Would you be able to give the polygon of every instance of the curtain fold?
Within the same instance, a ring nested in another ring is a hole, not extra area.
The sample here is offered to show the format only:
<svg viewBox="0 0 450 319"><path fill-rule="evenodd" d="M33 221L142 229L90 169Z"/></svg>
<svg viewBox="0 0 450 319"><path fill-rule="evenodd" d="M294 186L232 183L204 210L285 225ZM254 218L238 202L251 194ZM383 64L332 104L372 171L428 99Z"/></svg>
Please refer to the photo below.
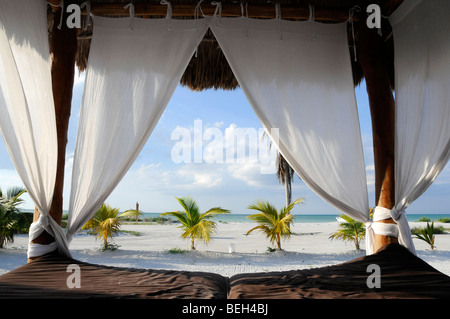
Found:
<svg viewBox="0 0 450 319"><path fill-rule="evenodd" d="M425 1L412 0L404 2L398 12L391 19L393 26L395 50L396 98L396 143L395 154L396 204L391 213L399 228L399 241L413 252L415 251L405 211L409 205L426 191L446 165L450 157L450 27L448 17L450 10L450 2L445 0L429 0Z"/></svg>
<svg viewBox="0 0 450 319"><path fill-rule="evenodd" d="M0 128L5 144L13 163L27 190L29 195L41 214L41 218L30 226L30 242L38 236L45 230L56 238L56 242L50 245L29 244L28 257L32 257L58 248L68 255L68 251L63 230L48 214L51 206L57 167L57 142L55 114L52 90L51 75L47 22L47 2L28 0L8 1L0 0Z"/></svg>
<svg viewBox="0 0 450 319"><path fill-rule="evenodd" d="M346 23L329 25L312 22L293 22L279 19L263 20L244 18L224 18L216 17L212 22L211 27L240 85L266 131L283 156L307 185L327 202L342 212L358 220L365 222L369 220L369 208L366 176L360 129L351 69L346 27ZM272 128L278 128L279 137L271 135Z"/></svg>
<svg viewBox="0 0 450 319"><path fill-rule="evenodd" d="M106 18L93 16L94 27L81 110L73 166L67 237L70 241L73 235L89 220L118 184L141 151L176 88L185 69L208 27L207 19L184 20L160 19L118 18Z"/></svg>

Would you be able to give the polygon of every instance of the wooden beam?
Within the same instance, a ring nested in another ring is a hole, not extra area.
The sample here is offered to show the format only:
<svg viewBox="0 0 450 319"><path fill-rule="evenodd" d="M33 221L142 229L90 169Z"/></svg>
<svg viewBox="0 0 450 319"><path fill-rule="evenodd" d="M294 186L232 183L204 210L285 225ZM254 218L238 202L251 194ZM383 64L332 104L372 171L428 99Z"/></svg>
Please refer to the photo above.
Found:
<svg viewBox="0 0 450 319"><path fill-rule="evenodd" d="M60 18L60 14L54 14L53 26L50 38L51 70L53 95L55 108L58 148L57 172L52 203L49 214L57 223L61 224L63 205L63 194L65 155L67 140L67 134L70 115L75 65L75 57L77 49L77 30L67 28L66 24L62 23L61 29L58 29ZM45 245L54 241L54 238L46 232L44 232L32 242ZM37 221L39 217L39 212L35 209L33 221Z"/></svg>
<svg viewBox="0 0 450 319"><path fill-rule="evenodd" d="M359 43L358 56L365 78L369 100L372 122L375 174L376 205L382 207L389 209L393 209L395 202L394 152L395 130L395 105L392 88L393 87L390 81L389 70L386 48L383 38L379 36L376 29L370 29L363 23L359 23L357 36ZM398 242L397 237L383 236L375 234L375 252L384 245ZM391 219L386 219L383 223L396 223Z"/></svg>
<svg viewBox="0 0 450 319"><path fill-rule="evenodd" d="M316 21L331 22L343 22L348 20L349 16L349 12L347 8L343 9L320 7L314 7L314 15ZM98 16L129 16L129 9L124 9L125 3L91 3L91 13ZM139 17L158 16L165 16L167 11L167 5L144 3L135 3L135 16ZM280 5L281 18L285 19L308 20L310 15L309 6L286 6ZM248 4L248 17L253 18L275 18L276 14L275 5L254 5ZM194 17L196 4L172 4L172 17ZM222 17L238 17L242 16L241 6L237 3L222 3ZM202 11L206 16L213 16L217 6L206 3L201 5ZM86 14L85 9L82 14Z"/></svg>

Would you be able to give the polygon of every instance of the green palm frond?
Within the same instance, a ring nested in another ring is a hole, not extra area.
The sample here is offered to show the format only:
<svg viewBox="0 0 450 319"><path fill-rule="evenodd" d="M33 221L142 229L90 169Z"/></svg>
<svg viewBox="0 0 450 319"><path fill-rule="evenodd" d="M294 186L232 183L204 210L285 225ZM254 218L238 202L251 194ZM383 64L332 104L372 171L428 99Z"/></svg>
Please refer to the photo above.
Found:
<svg viewBox="0 0 450 319"><path fill-rule="evenodd" d="M91 219L84 225L82 229L91 229L96 237L103 240L103 250L106 250L108 247L108 238L115 236L120 229L120 218L133 213L129 213L125 212L119 215L119 209L111 207L107 204L103 203Z"/></svg>
<svg viewBox="0 0 450 319"><path fill-rule="evenodd" d="M248 218L254 221L259 225L249 230L246 235L249 235L252 231L258 230L264 233L271 243L277 243L277 249L281 250L281 238L288 238L292 235L291 228L292 223L293 225L294 215L290 214L290 213L294 206L300 203L303 203L303 199L300 198L292 203L284 207L278 212L276 208L267 201L259 201L254 204L249 205L248 208L259 212L248 216Z"/></svg>
<svg viewBox="0 0 450 319"><path fill-rule="evenodd" d="M352 242L355 244L355 247L358 251L360 248L360 244L361 240L365 237L365 227L364 223L358 221L344 214L340 214L339 217L345 221L339 224L339 228L337 232L331 234L328 238L332 240L335 239Z"/></svg>
<svg viewBox="0 0 450 319"><path fill-rule="evenodd" d="M167 212L160 215L162 216L171 215L180 221L182 225L179 227L184 230L181 236L184 239L191 239L191 249L195 250L195 239L199 239L207 243L211 240L211 234L215 231L216 227L215 222L210 220L216 215L221 214L230 213L230 210L219 208L221 207L215 207L210 209L204 213L200 214L200 210L198 205L192 198L188 197L180 198L176 197L177 200L184 209L184 212L178 211Z"/></svg>
<svg viewBox="0 0 450 319"><path fill-rule="evenodd" d="M127 210L120 214L119 214L118 218L134 217L137 220L139 216L143 216L142 212L140 210L132 209L131 210Z"/></svg>
<svg viewBox="0 0 450 319"><path fill-rule="evenodd" d="M28 219L20 210L18 206L24 201L19 197L27 191L21 187L11 187L4 192L0 188L0 248L3 248L6 243L14 241L14 235L22 232L27 231L31 222Z"/></svg>
<svg viewBox="0 0 450 319"><path fill-rule="evenodd" d="M195 221L199 219L199 208L195 201L192 198L188 197L180 198L176 197L177 200L181 205L184 209L186 214L188 217L188 219Z"/></svg>
<svg viewBox="0 0 450 319"><path fill-rule="evenodd" d="M430 245L431 250L433 250L436 246L434 245L435 241L435 235L434 220L431 224L431 226L428 221L427 224L426 228L422 228L416 229L412 232L416 237L417 238L424 241L428 244Z"/></svg>

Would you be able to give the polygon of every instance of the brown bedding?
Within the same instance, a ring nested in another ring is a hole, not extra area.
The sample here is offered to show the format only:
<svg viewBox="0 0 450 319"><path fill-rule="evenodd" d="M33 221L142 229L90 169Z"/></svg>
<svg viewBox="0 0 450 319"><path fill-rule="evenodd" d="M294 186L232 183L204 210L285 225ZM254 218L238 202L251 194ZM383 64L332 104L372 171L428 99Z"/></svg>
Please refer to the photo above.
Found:
<svg viewBox="0 0 450 319"><path fill-rule="evenodd" d="M71 259L57 256L45 256L5 274L0 277L0 298L18 298L22 299L33 298L127 298L193 299L226 299L228 290L228 279L217 274L210 273L179 271L125 268L111 267L86 263ZM80 268L80 288L68 288L67 279L73 272L67 272L67 267L72 264L77 264Z"/></svg>
<svg viewBox="0 0 450 319"><path fill-rule="evenodd" d="M450 277L438 271L419 258L410 253L406 248L397 244L392 244L384 247L374 255L361 257L342 264L331 266L305 270L295 270L284 272L274 272L236 275L230 278L230 284L231 290L228 296L229 299L253 299L257 298L272 299L303 299L307 298L318 299L376 299L385 298L390 299L403 298L450 298ZM377 264L380 268L380 288L369 288L366 281L373 271L366 272L370 264Z"/></svg>
<svg viewBox="0 0 450 319"><path fill-rule="evenodd" d="M393 298L450 298L450 277L441 273L399 245L389 245L374 255L362 257L339 265L305 270L295 270L283 272L249 273L236 275L229 278L214 273L163 270L134 269L110 267L86 263L75 260L52 255L42 257L31 263L0 276L0 298L84 298L193 299L295 299L302 298L323 299L350 298L354 299ZM81 288L68 288L66 282L71 273L66 271L69 264L79 264L81 276ZM381 266L380 288L368 288L366 281L370 273L366 269L371 263Z"/></svg>

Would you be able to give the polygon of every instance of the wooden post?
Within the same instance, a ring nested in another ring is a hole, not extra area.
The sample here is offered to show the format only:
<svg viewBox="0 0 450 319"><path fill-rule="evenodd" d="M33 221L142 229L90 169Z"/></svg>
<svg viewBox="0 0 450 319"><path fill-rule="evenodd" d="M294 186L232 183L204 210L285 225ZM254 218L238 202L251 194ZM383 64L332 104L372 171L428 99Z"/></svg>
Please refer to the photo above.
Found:
<svg viewBox="0 0 450 319"><path fill-rule="evenodd" d="M389 72L389 62L386 56L386 46L383 37L381 37L376 29L369 29L364 22L364 19L360 19L357 36L359 45L358 56L365 78L369 100L372 122L375 174L376 205L382 207L389 209L393 208L395 204L395 193L394 158L395 148L394 144L395 140L395 104ZM374 252L385 245L398 242L398 238L389 236L384 236L375 234L375 243ZM380 222L387 223L395 223L391 218Z"/></svg>
<svg viewBox="0 0 450 319"><path fill-rule="evenodd" d="M58 149L57 172L55 185L51 208L49 214L55 221L61 224L63 205L63 194L65 155L67 140L67 134L71 108L72 91L74 79L75 57L77 49L77 29L68 29L64 17L61 29L57 29L60 22L60 16L61 8L52 6L54 12L53 23L50 39L51 66L52 84L56 118ZM49 244L54 241L53 237L44 231L33 243L44 244ZM39 217L39 211L35 209L33 220L37 221ZM65 1L66 5L70 4L70 1Z"/></svg>

